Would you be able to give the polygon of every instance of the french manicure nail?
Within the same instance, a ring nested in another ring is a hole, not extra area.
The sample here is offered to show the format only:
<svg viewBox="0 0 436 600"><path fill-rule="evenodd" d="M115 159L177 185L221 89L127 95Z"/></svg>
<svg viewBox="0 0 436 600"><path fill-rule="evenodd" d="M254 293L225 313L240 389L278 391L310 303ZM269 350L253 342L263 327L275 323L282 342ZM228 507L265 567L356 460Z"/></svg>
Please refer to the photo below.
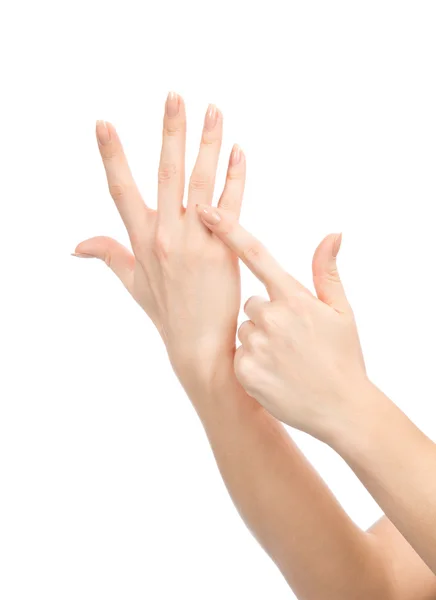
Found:
<svg viewBox="0 0 436 600"><path fill-rule="evenodd" d="M218 117L218 110L216 106L211 104L211 106L210 104L206 113L204 127L209 131L213 130L217 123Z"/></svg>
<svg viewBox="0 0 436 600"><path fill-rule="evenodd" d="M98 140L101 145L105 145L109 143L111 139L110 133L106 122L102 120L98 120L96 126L96 132L97 138Z"/></svg>
<svg viewBox="0 0 436 600"><path fill-rule="evenodd" d="M234 166L238 164L241 160L242 154L242 152L241 148L237 145L236 144L233 148L231 155L231 165Z"/></svg>
<svg viewBox="0 0 436 600"><path fill-rule="evenodd" d="M217 225L221 221L221 217L216 209L210 206L206 205L197 205L197 209L202 220L207 224L212 226Z"/></svg>
<svg viewBox="0 0 436 600"><path fill-rule="evenodd" d="M174 92L169 92L166 103L166 113L168 117L176 117L179 111L179 99L178 95Z"/></svg>
<svg viewBox="0 0 436 600"><path fill-rule="evenodd" d="M338 233L336 237L333 245L332 252L334 258L336 258L339 252L341 246L342 238L342 233Z"/></svg>
<svg viewBox="0 0 436 600"><path fill-rule="evenodd" d="M79 257L84 258L96 258L92 255L83 253L71 253L71 256Z"/></svg>

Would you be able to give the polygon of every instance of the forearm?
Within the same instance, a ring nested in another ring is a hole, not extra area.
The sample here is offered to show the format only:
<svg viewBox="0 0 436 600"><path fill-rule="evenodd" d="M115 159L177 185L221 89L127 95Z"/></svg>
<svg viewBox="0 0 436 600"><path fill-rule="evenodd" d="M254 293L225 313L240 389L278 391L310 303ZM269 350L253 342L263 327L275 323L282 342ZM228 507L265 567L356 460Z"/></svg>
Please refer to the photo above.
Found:
<svg viewBox="0 0 436 600"><path fill-rule="evenodd" d="M332 447L346 460L388 517L418 554L436 574L436 445L423 432L418 429L398 407L372 384L360 394L358 401L353 406L362 406L361 410L355 409L352 415L337 428L331 442Z"/></svg>
<svg viewBox="0 0 436 600"><path fill-rule="evenodd" d="M379 599L388 600L392 597L388 574L384 568L375 537L359 529L346 514L324 482L290 438L281 424L267 413L260 405L246 394L233 379L207 397L201 391L191 392L191 398L204 426L222 476L236 507L250 530L280 569L298 598L303 600Z"/></svg>

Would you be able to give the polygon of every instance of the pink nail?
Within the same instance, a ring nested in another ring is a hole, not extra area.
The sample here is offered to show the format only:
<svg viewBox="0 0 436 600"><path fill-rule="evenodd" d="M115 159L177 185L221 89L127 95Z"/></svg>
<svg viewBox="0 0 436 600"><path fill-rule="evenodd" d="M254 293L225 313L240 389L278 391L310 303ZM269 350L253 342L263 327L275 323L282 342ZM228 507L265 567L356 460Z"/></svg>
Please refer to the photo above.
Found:
<svg viewBox="0 0 436 600"><path fill-rule="evenodd" d="M166 110L167 116L171 118L177 116L177 115L179 111L179 99L178 95L174 92L169 92L166 103Z"/></svg>
<svg viewBox="0 0 436 600"><path fill-rule="evenodd" d="M205 118L205 124L204 122L205 129L209 131L213 130L217 123L218 119L218 110L216 106L211 104L208 108Z"/></svg>
<svg viewBox="0 0 436 600"><path fill-rule="evenodd" d="M208 205L197 205L197 210L200 216L205 223L212 226L217 225L221 221L221 217L218 211L214 208Z"/></svg>
<svg viewBox="0 0 436 600"><path fill-rule="evenodd" d="M231 159L230 161L232 166L236 166L241 160L242 156L242 152L241 148L237 145L236 144L233 148L231 155Z"/></svg>
<svg viewBox="0 0 436 600"><path fill-rule="evenodd" d="M99 120L98 119L96 126L96 132L97 138L100 144L103 145L107 145L111 140L111 138L109 130L105 121Z"/></svg>
<svg viewBox="0 0 436 600"><path fill-rule="evenodd" d="M336 258L339 252L341 246L342 238L342 233L338 233L336 237L333 245L332 252L334 258Z"/></svg>

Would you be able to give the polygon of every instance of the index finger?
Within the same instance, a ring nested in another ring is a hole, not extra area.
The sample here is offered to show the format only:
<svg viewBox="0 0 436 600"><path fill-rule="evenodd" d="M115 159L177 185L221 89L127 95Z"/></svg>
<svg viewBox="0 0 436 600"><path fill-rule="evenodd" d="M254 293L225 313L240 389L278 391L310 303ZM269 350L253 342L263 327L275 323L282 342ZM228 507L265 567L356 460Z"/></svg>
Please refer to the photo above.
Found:
<svg viewBox="0 0 436 600"><path fill-rule="evenodd" d="M109 190L127 230L131 240L138 238L143 234L142 228L149 211L142 198L134 180L119 137L113 125L109 122L97 121L96 130L98 145L106 173Z"/></svg>
<svg viewBox="0 0 436 600"><path fill-rule="evenodd" d="M197 210L203 223L237 255L266 287L271 299L279 299L286 298L297 291L301 291L303 286L280 266L261 242L239 224L237 220L228 213L208 205L198 205Z"/></svg>

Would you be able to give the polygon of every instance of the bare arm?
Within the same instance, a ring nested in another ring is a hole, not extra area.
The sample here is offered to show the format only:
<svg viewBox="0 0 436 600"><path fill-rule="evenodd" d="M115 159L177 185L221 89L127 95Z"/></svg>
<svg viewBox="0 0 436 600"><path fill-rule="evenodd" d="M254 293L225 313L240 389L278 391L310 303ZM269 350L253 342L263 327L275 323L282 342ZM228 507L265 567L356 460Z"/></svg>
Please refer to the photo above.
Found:
<svg viewBox="0 0 436 600"><path fill-rule="evenodd" d="M280 569L299 600L429 600L436 597L436 578L406 541L385 517L365 533L347 515L323 480L294 443L281 424L232 382L218 391L214 391L207 400L193 395L192 399L205 428L221 473L234 503L251 532Z"/></svg>
<svg viewBox="0 0 436 600"><path fill-rule="evenodd" d="M379 545L383 558L391 575L391 579L393 583L393 597L397 600L434 600L436 596L436 577L388 518L384 516L367 531L375 536Z"/></svg>
<svg viewBox="0 0 436 600"><path fill-rule="evenodd" d="M340 419L336 421L337 427L331 437L331 444L349 464L399 531L436 575L436 445L408 419L406 415L375 386L371 386L362 390L362 397L355 406L361 407L349 414L346 420Z"/></svg>
<svg viewBox="0 0 436 600"><path fill-rule="evenodd" d="M391 575L376 536L363 531L350 519L319 475L291 439L282 425L246 394L233 382L214 392L206 399L190 394L205 428L221 473L231 496L247 526L279 568L299 600L348 600L353 599L394 600ZM404 596L404 600L413 598Z"/></svg>
<svg viewBox="0 0 436 600"><path fill-rule="evenodd" d="M250 529L279 567L301 600L382 599L393 600L390 572L376 536L362 531L349 519L329 490L286 433L281 424L245 393L235 379L233 364L236 323L240 304L238 263L233 255L198 220L195 205L200 202L211 203L222 132L222 114L211 106L207 112L198 156L190 181L187 203L183 206L186 117L183 100L173 93L167 100L163 126L163 142L159 168L158 211L146 206L135 184L116 131L110 123L97 123L97 136L111 194L128 231L133 253L108 237L96 237L81 242L74 251L78 256L99 258L107 264L153 321L161 334L173 366L201 418L223 477L237 507ZM218 205L237 218L244 188L245 164L243 153L235 146L230 157L227 180Z"/></svg>
<svg viewBox="0 0 436 600"><path fill-rule="evenodd" d="M259 242L236 222L215 208L200 206L198 211L204 223L245 262L266 286L271 301L256 297L249 299L245 306L245 312L250 319L241 326L238 333L242 345L238 350L235 363L236 376L247 392L279 419L318 438L333 447L350 465L405 539L432 571L436 574L436 445L415 426L400 409L368 380L354 317L338 275L336 260L341 238L336 235L327 236L317 249L314 258L314 282L318 298L312 294L282 268Z"/></svg>

